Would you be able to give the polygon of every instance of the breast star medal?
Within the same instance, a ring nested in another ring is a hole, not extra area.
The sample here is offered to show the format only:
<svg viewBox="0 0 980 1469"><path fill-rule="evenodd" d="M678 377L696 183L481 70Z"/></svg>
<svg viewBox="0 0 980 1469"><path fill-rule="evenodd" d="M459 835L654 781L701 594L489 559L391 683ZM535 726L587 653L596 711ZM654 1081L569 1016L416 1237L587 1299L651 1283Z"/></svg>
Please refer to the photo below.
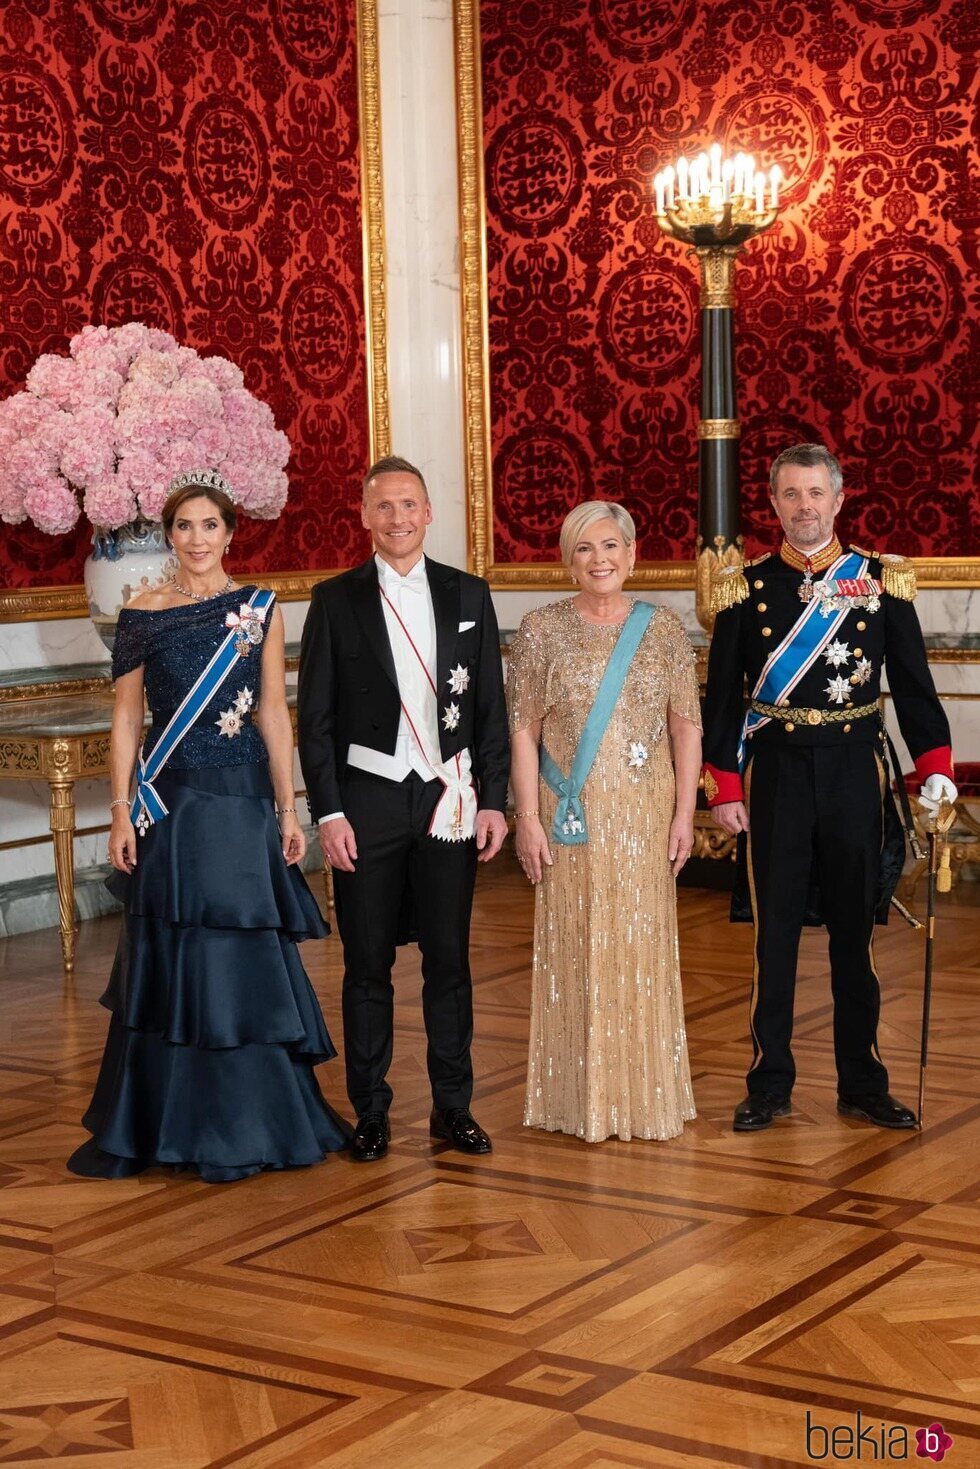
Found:
<svg viewBox="0 0 980 1469"><path fill-rule="evenodd" d="M826 688L826 693L829 701L841 705L850 701L850 687L849 680L841 675L828 681Z"/></svg>
<svg viewBox="0 0 980 1469"><path fill-rule="evenodd" d="M442 717L442 721L445 729L450 732L454 731L458 726L460 719L460 710L458 705L453 702L446 706Z"/></svg>
<svg viewBox="0 0 980 1469"><path fill-rule="evenodd" d="M849 645L837 639L829 644L824 653L825 659L828 665L832 665L835 669L846 663L850 657Z"/></svg>
<svg viewBox="0 0 980 1469"><path fill-rule="evenodd" d="M467 691L470 681L470 675L468 669L459 663L455 668L451 668L449 679L450 692L454 695L459 695Z"/></svg>
<svg viewBox="0 0 980 1469"><path fill-rule="evenodd" d="M237 692L233 707L221 712L219 719L215 721L221 735L230 739L240 735L244 718L252 707L254 700L254 693L247 686Z"/></svg>
<svg viewBox="0 0 980 1469"><path fill-rule="evenodd" d="M238 709L233 707L221 712L215 723L219 730L219 734L230 739L240 735L242 724L242 716Z"/></svg>
<svg viewBox="0 0 980 1469"><path fill-rule="evenodd" d="M628 764L629 768L640 769L645 765L648 759L648 751L645 745L639 741L630 741L628 747Z"/></svg>

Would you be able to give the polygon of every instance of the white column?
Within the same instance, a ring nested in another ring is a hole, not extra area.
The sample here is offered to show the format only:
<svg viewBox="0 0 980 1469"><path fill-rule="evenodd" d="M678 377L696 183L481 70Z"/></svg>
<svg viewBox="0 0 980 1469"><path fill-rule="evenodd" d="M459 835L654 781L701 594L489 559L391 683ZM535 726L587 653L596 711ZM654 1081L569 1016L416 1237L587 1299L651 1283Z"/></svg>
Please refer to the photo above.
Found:
<svg viewBox="0 0 980 1469"><path fill-rule="evenodd" d="M426 544L434 559L460 566L467 564L460 337L459 218L458 214L453 16L451 0L379 0L380 97L383 157L391 450L417 464L426 477L435 514Z"/></svg>

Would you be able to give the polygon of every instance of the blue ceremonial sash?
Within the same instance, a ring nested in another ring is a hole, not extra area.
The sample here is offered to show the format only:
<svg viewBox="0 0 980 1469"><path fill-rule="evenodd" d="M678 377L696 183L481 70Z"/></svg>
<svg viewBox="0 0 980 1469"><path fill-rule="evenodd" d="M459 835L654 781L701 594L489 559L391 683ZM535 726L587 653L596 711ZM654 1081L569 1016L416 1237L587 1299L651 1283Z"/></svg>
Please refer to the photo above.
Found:
<svg viewBox="0 0 980 1469"><path fill-rule="evenodd" d="M145 825L160 821L170 813L153 784L168 760L240 660L236 645L239 630L233 626L178 707L145 761L141 750L137 765L137 789L130 808L130 816L135 825L143 812ZM273 592L256 589L246 603L264 616L275 596Z"/></svg>
<svg viewBox="0 0 980 1469"><path fill-rule="evenodd" d="M815 595L778 646L770 654L761 671L751 696L753 700L775 705L788 696L835 636L851 609L849 605L844 605L831 619L821 615L821 598ZM822 580L843 580L865 577L869 561L854 553L844 553L826 572ZM747 740L755 731L770 722L769 718L750 709L745 716L738 748L738 764L740 772L744 769Z"/></svg>
<svg viewBox="0 0 980 1469"><path fill-rule="evenodd" d="M633 658L654 613L654 608L646 603L636 603L627 618L611 654L575 751L569 776L565 777L542 744L540 751L540 774L559 799L551 832L552 840L563 845L578 845L588 842L588 834L580 796L621 692Z"/></svg>

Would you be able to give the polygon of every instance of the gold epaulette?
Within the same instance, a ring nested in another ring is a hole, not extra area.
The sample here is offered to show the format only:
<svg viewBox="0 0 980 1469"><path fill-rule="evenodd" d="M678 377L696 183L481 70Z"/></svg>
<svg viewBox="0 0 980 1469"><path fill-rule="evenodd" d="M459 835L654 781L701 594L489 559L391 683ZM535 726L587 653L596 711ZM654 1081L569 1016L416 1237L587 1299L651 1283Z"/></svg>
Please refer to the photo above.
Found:
<svg viewBox="0 0 980 1469"><path fill-rule="evenodd" d="M879 557L882 569L882 584L885 591L896 599L911 601L915 599L917 591L917 582L915 569L911 560L903 556L883 554Z"/></svg>
<svg viewBox="0 0 980 1469"><path fill-rule="evenodd" d="M749 586L740 563L720 569L712 574L709 598L709 610L712 615L716 615L722 611L745 600L749 594Z"/></svg>
<svg viewBox="0 0 980 1469"><path fill-rule="evenodd" d="M878 553L872 550L865 549L857 546L852 543L849 548L852 552L865 558L872 558L876 557Z"/></svg>
<svg viewBox="0 0 980 1469"><path fill-rule="evenodd" d="M755 566L771 558L773 552L766 552L756 557L744 562L745 569Z"/></svg>

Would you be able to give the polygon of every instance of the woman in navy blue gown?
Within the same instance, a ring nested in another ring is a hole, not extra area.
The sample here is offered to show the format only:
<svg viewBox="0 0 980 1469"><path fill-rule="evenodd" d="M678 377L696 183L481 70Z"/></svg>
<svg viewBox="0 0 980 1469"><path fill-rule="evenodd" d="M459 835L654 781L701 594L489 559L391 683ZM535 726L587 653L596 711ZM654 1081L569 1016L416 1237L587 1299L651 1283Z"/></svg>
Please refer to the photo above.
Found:
<svg viewBox="0 0 980 1469"><path fill-rule="evenodd" d="M95 1094L83 1122L93 1136L68 1160L71 1171L89 1177L129 1177L156 1163L189 1167L209 1182L232 1181L259 1171L312 1164L346 1145L350 1129L322 1098L313 1067L336 1055L296 945L329 932L298 867L306 842L295 811L292 732L285 694L283 620L271 593L233 583L221 564L237 520L228 485L214 473L180 476L162 516L180 568L171 581L142 594L120 613L113 656L116 703L112 727L111 888L125 903L123 930L104 1003L112 1015ZM144 740L144 691L153 714ZM136 797L128 795L136 771Z"/></svg>

